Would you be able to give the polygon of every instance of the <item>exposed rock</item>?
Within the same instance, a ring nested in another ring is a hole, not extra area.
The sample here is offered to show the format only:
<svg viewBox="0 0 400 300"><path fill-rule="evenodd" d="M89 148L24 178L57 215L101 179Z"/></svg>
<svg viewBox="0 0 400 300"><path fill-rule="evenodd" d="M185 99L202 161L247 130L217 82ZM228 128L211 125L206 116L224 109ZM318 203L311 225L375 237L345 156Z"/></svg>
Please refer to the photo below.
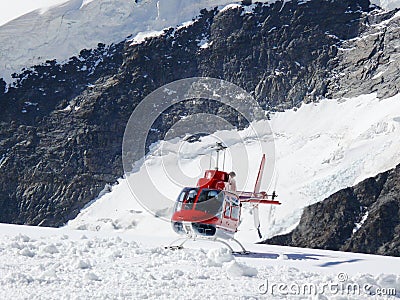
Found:
<svg viewBox="0 0 400 300"><path fill-rule="evenodd" d="M338 65L333 71L332 81L329 83L327 96L331 97L350 96L356 96L362 94L376 92L379 98L386 98L396 95L400 90L400 79L398 75L398 70L400 67L400 54L398 51L400 37L400 33L398 29L400 25L400 16L397 9L384 16L378 12L372 13L364 20L365 24L361 33L358 37L343 42L339 48L337 59Z"/></svg>

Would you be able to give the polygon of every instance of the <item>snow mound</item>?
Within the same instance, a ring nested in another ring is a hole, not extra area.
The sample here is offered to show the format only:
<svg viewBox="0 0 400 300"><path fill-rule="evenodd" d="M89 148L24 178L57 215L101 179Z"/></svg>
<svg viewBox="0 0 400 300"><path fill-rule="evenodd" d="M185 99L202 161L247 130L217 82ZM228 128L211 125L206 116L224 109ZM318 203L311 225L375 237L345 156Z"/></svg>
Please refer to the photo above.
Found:
<svg viewBox="0 0 400 300"><path fill-rule="evenodd" d="M226 248L219 248L215 249L212 249L207 253L208 263L211 266L222 266L222 264L227 262L231 262L234 258L231 252Z"/></svg>
<svg viewBox="0 0 400 300"><path fill-rule="evenodd" d="M230 261L232 262L227 263L225 267L227 272L228 276L233 277L238 277L245 276L250 277L257 276L257 269L252 267L247 266L243 264L239 263L235 261Z"/></svg>
<svg viewBox="0 0 400 300"><path fill-rule="evenodd" d="M101 281L101 280L97 275L92 272L89 272L85 274L85 279L89 281Z"/></svg>
<svg viewBox="0 0 400 300"><path fill-rule="evenodd" d="M231 278L245 276L250 277L257 276L257 269L246 265L242 263L238 263L235 259L230 250L226 248L218 248L209 250L207 254L208 262L208 266L213 267L222 267L225 269L227 276Z"/></svg>
<svg viewBox="0 0 400 300"><path fill-rule="evenodd" d="M42 252L50 254L54 254L59 253L58 249L57 248L54 244L49 244L51 245L45 245L47 246L43 247Z"/></svg>
<svg viewBox="0 0 400 300"><path fill-rule="evenodd" d="M28 248L23 248L19 253L20 255L28 257L34 257L35 255L35 253Z"/></svg>
<svg viewBox="0 0 400 300"><path fill-rule="evenodd" d="M76 265L78 269L90 269L91 267L90 263L87 261L79 259Z"/></svg>

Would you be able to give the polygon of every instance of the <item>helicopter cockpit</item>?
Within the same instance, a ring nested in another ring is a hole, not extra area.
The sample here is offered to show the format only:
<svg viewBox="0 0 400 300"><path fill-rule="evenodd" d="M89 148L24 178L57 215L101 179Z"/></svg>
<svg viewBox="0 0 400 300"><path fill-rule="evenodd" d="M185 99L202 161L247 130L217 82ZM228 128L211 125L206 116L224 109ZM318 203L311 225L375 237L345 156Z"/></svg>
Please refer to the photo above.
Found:
<svg viewBox="0 0 400 300"><path fill-rule="evenodd" d="M195 210L205 212L214 216L220 214L222 210L224 198L224 194L219 190L210 189L202 188L204 189L196 188L184 188L179 195L175 204L174 211L189 210L195 208ZM200 189L200 194L198 194Z"/></svg>

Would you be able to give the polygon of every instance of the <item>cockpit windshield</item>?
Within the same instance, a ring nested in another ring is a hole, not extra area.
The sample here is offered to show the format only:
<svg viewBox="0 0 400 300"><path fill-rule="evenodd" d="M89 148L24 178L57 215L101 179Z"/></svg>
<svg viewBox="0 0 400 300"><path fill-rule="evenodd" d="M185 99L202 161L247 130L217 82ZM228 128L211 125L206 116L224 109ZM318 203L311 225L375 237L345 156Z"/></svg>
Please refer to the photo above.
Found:
<svg viewBox="0 0 400 300"><path fill-rule="evenodd" d="M175 211L186 210L192 209L195 200L198 192L198 188L184 188L179 195L176 202L175 207Z"/></svg>

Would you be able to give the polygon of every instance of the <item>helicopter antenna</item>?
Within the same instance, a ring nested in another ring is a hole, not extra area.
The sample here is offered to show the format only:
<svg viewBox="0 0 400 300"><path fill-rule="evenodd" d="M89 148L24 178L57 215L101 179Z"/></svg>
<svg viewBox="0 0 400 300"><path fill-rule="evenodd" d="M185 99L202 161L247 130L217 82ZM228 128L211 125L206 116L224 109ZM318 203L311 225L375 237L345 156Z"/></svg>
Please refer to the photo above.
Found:
<svg viewBox="0 0 400 300"><path fill-rule="evenodd" d="M223 165L222 170L224 170L225 160L225 156L226 152L224 150L223 161Z"/></svg>

